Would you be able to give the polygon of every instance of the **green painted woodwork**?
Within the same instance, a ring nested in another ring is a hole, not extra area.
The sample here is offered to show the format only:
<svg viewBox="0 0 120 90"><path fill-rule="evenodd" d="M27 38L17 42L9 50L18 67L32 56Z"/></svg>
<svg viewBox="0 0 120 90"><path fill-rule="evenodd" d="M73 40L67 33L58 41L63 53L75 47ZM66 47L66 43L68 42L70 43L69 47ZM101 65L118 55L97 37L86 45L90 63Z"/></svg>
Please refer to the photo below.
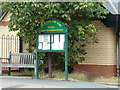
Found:
<svg viewBox="0 0 120 90"><path fill-rule="evenodd" d="M68 33L66 33L65 36L65 79L67 82L68 78Z"/></svg>
<svg viewBox="0 0 120 90"><path fill-rule="evenodd" d="M65 52L65 50L37 50L37 52Z"/></svg>
<svg viewBox="0 0 120 90"><path fill-rule="evenodd" d="M38 52L36 51L36 76L35 76L37 80L39 75L38 76L39 71L38 73L39 69L39 64L38 57ZM38 45L37 41L38 43L38 32L36 35L36 50L37 50Z"/></svg>
<svg viewBox="0 0 120 90"><path fill-rule="evenodd" d="M39 27L37 31L36 40L36 77L38 80L38 71L39 67L38 62L39 58L38 60L38 52L65 52L65 79L67 82L68 78L68 34L67 30L62 22L58 20L54 19L47 19L49 20L45 20L44 24ZM64 48L65 46L64 50L51 50L52 46L52 39L51 35L53 35L54 34L65 34L65 39ZM38 35L40 35L39 32L40 30L42 36L43 35L48 35L46 34L50 35L50 46L50 50L39 50L38 47Z"/></svg>
<svg viewBox="0 0 120 90"><path fill-rule="evenodd" d="M65 29L65 27L61 21L54 19L47 19L49 20L45 20L45 22L39 27L41 28L39 28L42 33L64 33L68 31Z"/></svg>

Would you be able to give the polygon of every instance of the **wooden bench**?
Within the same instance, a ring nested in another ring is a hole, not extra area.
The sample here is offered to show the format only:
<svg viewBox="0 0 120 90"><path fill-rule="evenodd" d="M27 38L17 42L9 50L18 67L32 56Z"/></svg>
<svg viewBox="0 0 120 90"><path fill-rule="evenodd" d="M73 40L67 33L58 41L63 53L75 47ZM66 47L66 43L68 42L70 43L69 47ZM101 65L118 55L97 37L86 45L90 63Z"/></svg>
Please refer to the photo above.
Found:
<svg viewBox="0 0 120 90"><path fill-rule="evenodd" d="M11 67L25 68L34 68L34 72L36 73L36 66L35 62L34 55L33 53L10 53L9 56L9 58L0 58L0 75L2 75L2 67L8 67L8 72L9 70L8 75L10 75L10 71ZM7 59L8 60L7 64L2 64L2 59Z"/></svg>

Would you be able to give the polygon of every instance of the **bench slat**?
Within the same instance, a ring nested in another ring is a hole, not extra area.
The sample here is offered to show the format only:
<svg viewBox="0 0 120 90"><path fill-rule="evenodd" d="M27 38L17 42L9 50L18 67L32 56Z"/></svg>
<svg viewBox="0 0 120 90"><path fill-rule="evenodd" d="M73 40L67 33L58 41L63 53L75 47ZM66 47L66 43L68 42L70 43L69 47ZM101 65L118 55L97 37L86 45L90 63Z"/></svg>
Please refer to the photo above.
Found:
<svg viewBox="0 0 120 90"><path fill-rule="evenodd" d="M11 53L11 55L35 55L32 53Z"/></svg>
<svg viewBox="0 0 120 90"><path fill-rule="evenodd" d="M18 67L31 68L35 68L35 65L33 64L2 64L0 67Z"/></svg>

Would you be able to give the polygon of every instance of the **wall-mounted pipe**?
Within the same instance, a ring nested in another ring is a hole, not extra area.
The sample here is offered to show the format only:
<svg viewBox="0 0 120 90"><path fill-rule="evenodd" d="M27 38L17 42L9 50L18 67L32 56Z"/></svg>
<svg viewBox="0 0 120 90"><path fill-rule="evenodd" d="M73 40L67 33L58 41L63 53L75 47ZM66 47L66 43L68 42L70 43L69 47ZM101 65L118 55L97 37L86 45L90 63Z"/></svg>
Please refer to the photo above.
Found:
<svg viewBox="0 0 120 90"><path fill-rule="evenodd" d="M117 14L116 19L116 28L118 29L116 35L116 53L117 57L116 55L117 60L116 58L117 62L116 60L117 64L116 68L117 70L117 76L119 76L119 29L120 31L119 26L119 20L118 22L119 18Z"/></svg>
<svg viewBox="0 0 120 90"><path fill-rule="evenodd" d="M117 68L116 66L117 72L117 76L119 76L119 28L116 34L116 49L117 61Z"/></svg>

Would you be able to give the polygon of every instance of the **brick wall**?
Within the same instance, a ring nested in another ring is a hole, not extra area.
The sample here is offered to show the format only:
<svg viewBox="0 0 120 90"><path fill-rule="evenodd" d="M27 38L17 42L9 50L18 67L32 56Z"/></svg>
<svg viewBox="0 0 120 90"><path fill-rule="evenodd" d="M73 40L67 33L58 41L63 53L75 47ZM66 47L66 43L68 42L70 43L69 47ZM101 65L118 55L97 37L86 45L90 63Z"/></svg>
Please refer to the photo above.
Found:
<svg viewBox="0 0 120 90"><path fill-rule="evenodd" d="M117 29L113 28L107 28L102 22L98 21L94 21L100 29L97 34L98 40L99 38L99 43L91 44L87 45L86 47L87 55L85 57L85 61L83 62L79 62L79 64L74 66L74 71L81 72L85 74L86 74L87 77L109 77L116 76L116 33Z"/></svg>
<svg viewBox="0 0 120 90"><path fill-rule="evenodd" d="M99 43L92 44L88 44L86 47L87 55L85 57L86 60L83 62L78 64L85 64L100 65L116 65L116 29L114 28L107 28L102 22L98 21L94 22L96 23L97 22L99 26L100 30L97 32L97 36L99 40Z"/></svg>
<svg viewBox="0 0 120 90"><path fill-rule="evenodd" d="M10 19L11 14L9 13L7 13L5 17L4 17L2 21L9 21Z"/></svg>

